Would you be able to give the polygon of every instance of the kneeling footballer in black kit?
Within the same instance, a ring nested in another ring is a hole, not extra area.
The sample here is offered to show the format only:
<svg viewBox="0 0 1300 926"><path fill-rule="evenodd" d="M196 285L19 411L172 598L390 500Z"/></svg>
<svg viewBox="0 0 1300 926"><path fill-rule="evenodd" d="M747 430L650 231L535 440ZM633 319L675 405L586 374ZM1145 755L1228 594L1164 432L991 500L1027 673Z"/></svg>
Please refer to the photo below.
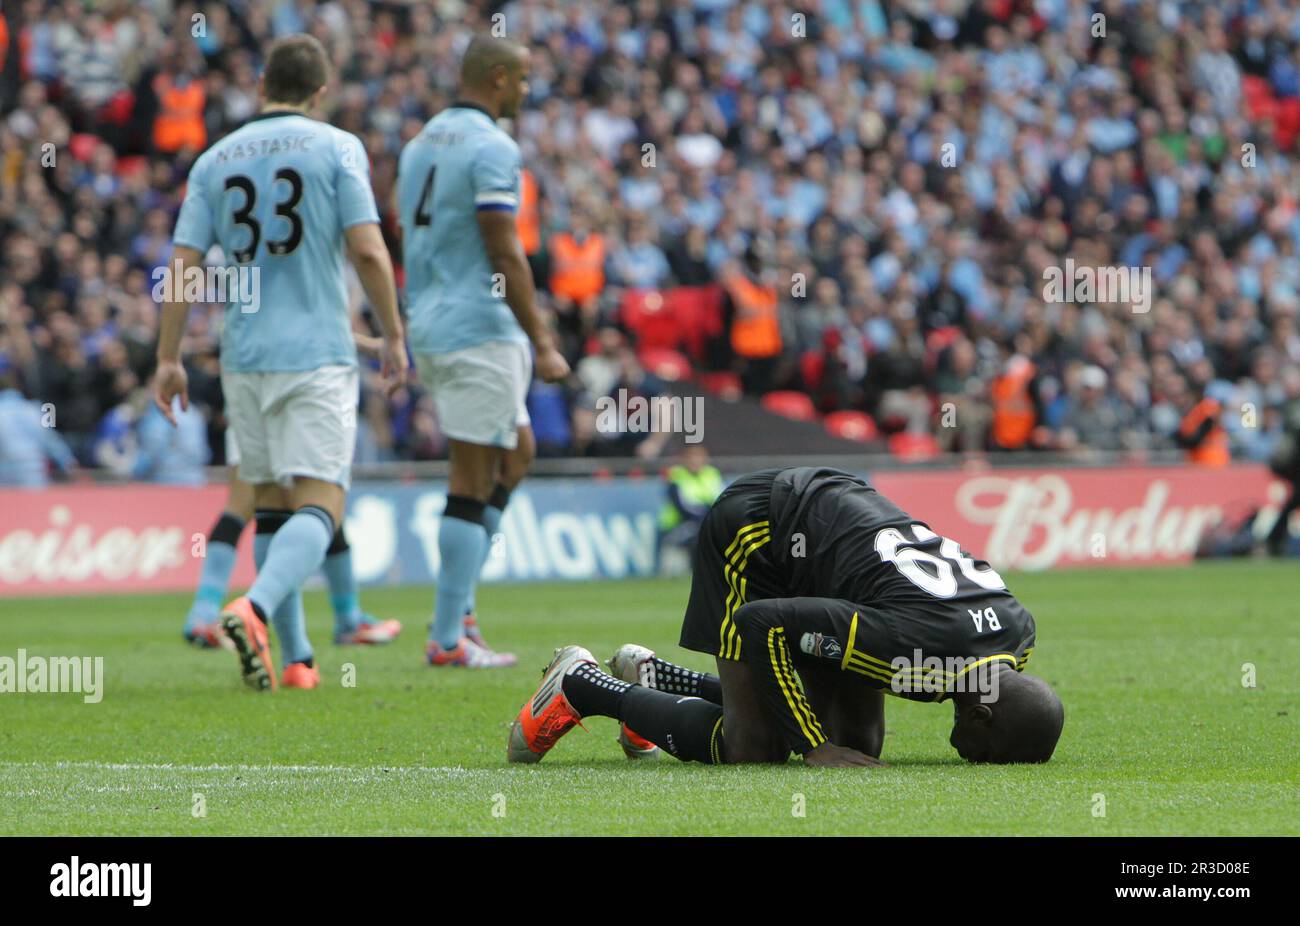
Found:
<svg viewBox="0 0 1300 926"><path fill-rule="evenodd" d="M1043 762L1051 757L1063 724L1063 707L1048 684L1021 671L1035 646L1035 621L992 568L909 516L857 476L824 467L763 470L739 478L717 499L701 526L680 646L717 657L718 675L693 672L660 659L643 646L625 645L610 662L611 676L581 646L562 647L544 672L542 684L511 726L508 759L534 763L585 715L609 716L622 721L621 742L629 756L653 755L658 746L680 759L719 764L786 761L792 751L814 766L877 766L884 733L882 694L954 704L951 744L963 758L978 762Z"/></svg>

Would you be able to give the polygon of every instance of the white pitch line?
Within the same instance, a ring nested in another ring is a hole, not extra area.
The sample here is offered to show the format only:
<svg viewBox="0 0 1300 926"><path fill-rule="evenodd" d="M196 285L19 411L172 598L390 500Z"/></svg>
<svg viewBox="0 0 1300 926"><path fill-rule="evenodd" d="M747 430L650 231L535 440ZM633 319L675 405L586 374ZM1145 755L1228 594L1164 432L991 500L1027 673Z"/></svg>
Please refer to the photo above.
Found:
<svg viewBox="0 0 1300 926"><path fill-rule="evenodd" d="M163 763L111 763L88 761L45 762L22 762L0 761L0 768L28 768L44 770L70 769L79 768L109 771L246 772L276 771L312 774L316 773L359 772L411 774L454 774L473 775L494 773L491 769L472 770L459 767L352 766L316 765L273 765L217 764L200 765Z"/></svg>

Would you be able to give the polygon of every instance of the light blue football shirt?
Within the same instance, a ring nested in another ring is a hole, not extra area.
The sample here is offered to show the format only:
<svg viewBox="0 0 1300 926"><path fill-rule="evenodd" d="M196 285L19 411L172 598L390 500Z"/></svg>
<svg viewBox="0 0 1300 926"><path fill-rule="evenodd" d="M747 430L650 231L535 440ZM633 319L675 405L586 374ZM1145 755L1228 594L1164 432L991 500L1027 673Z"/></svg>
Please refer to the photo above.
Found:
<svg viewBox="0 0 1300 926"><path fill-rule="evenodd" d="M517 211L521 163L518 146L482 108L460 102L434 117L404 148L400 156L397 185L407 291L408 335L412 352L444 353L492 341L528 342L504 297L504 282L494 287L493 272L477 222L478 210Z"/></svg>
<svg viewBox="0 0 1300 926"><path fill-rule="evenodd" d="M214 242L220 244L229 267L257 268L259 288L256 311L228 300L222 339L222 368L235 372L283 372L311 370L328 365L356 365L356 354L350 324L344 274L345 228L380 221L369 179L369 164L361 143L354 135L297 113L271 112L260 115L213 145L194 163L172 241L205 253Z"/></svg>

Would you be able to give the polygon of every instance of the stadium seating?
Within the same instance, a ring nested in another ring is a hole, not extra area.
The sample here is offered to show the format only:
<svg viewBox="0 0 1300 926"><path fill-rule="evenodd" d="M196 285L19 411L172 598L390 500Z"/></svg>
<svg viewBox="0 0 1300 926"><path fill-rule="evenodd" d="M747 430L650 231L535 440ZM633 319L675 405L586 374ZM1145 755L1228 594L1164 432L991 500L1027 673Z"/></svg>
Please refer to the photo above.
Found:
<svg viewBox="0 0 1300 926"><path fill-rule="evenodd" d="M775 414L796 420L805 421L811 421L817 419L817 413L811 398L806 393L782 390L767 393L762 398L761 403L763 408Z"/></svg>
<svg viewBox="0 0 1300 926"><path fill-rule="evenodd" d="M621 319L624 326L642 348L676 348L681 342L682 334L670 300L665 299L664 293L658 290L627 290L624 294L620 308Z"/></svg>
<svg viewBox="0 0 1300 926"><path fill-rule="evenodd" d="M680 352L670 348L658 347L643 347L639 354L639 359L645 368L661 379L671 382L689 379L693 369L690 360Z"/></svg>
<svg viewBox="0 0 1300 926"><path fill-rule="evenodd" d="M824 418L823 423L827 431L835 436L866 443L875 440L879 437L879 432L871 416L863 412L850 410L831 412Z"/></svg>
<svg viewBox="0 0 1300 926"><path fill-rule="evenodd" d="M599 347L599 329L621 326L631 350L659 375L725 398L797 389L811 400L768 398L786 416L863 412L883 433L935 427L919 409L961 394L992 416L991 390L1009 355L1026 349L1050 396L1039 395L1036 446L1069 454L1136 449L1174 453L1187 396L1208 388L1226 408L1250 402L1271 422L1300 391L1300 231L1296 203L1300 100L1299 20L1286 5L1221 0L1214 18L1192 4L1127 4L1124 34L1161 36L1170 46L1157 54L1144 41L1072 46L1059 40L1076 27L1072 4L957 3L940 18L871 2L872 16L837 18L841 42L818 45L822 80L808 82L797 46L765 25L763 13L727 20L745 6L690 0L669 16L669 4L580 4L564 17L522 16L510 25L539 57L534 95L512 126L541 204L529 221L541 243L569 230L582 213L606 241L605 292L576 312L548 289L549 247L530 250L540 294L572 367ZM182 40L143 3L103 19L90 4L24 3L0 95L0 242L4 244L0 314L0 358L14 366L25 398L60 406L59 426L83 467L100 467L99 434L152 374L158 306L140 286L165 260L195 145L158 140L166 112L158 87L198 81L206 97L198 131L213 143L254 114L260 49L286 31L313 31L336 61L369 62L338 74L340 101L322 115L365 141L382 225L397 257L392 185L403 135L446 105L455 90L454 54L476 26L431 4L353 3L358 16L332 16L335 5L248 0L228 6L232 21L203 41ZM1091 252L1154 268L1157 306L1136 328L1103 300L1081 306L1042 298L1041 266ZM783 346L771 368L737 376L721 279L757 243L758 271L777 291ZM446 441L417 447L415 435L438 432L418 389L413 413L382 395L375 369L362 370L363 428L393 435L370 443L384 460L423 459ZM196 306L185 345L214 463L222 462L223 397L217 383L221 308ZM1267 460L1276 434L1223 421L1234 458ZM1080 372L1096 364L1107 381L1099 409L1085 407ZM959 165L940 170L936 138L952 131L964 138ZM921 75L962 73L977 61L957 101ZM963 430L961 447L990 448L989 424ZM846 434L869 433L854 414L826 421ZM1257 171L1223 146L1256 143ZM628 157L650 140L661 155L652 167ZM571 380L561 396L574 419L583 385ZM618 44L618 80L606 87L611 35ZM58 138L59 170L45 169L45 140ZM1071 97L1085 86L1093 102L1080 109ZM1048 138L1087 137L1084 150ZM783 283L799 273L807 284L799 294ZM797 91L772 93L767 77Z"/></svg>

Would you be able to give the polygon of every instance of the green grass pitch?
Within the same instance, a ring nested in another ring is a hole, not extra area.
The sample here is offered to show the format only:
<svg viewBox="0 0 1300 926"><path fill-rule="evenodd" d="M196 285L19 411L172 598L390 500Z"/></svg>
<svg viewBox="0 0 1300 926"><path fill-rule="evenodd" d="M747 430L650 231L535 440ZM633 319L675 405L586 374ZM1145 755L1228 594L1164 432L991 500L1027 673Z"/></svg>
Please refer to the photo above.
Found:
<svg viewBox="0 0 1300 926"><path fill-rule="evenodd" d="M1300 834L1300 572L1295 564L1249 561L1152 570L1093 570L1012 576L1010 585L1039 621L1038 647L1028 667L1055 685L1066 706L1066 726L1054 760L1043 766L980 767L963 764L947 744L950 709L887 699L886 770L813 770L796 761L781 767L712 768L674 761L629 763L618 750L614 721L597 717L568 735L537 767L510 767L504 760L507 725L556 645L578 641L604 660L621 643L637 640L698 669L711 662L674 646L688 584L676 580L487 587L479 606L490 640L521 655L518 669L484 672L426 668L421 657L430 589L368 589L362 598L369 611L405 620L404 636L388 648L340 649L329 644L331 620L323 593L308 593L308 611L324 682L321 690L259 695L242 687L231 654L190 649L178 637L187 595L0 601L0 654L103 656L104 696L94 705L75 694L0 694L0 833L7 834L1234 834ZM342 686L346 662L355 668L355 687Z"/></svg>

